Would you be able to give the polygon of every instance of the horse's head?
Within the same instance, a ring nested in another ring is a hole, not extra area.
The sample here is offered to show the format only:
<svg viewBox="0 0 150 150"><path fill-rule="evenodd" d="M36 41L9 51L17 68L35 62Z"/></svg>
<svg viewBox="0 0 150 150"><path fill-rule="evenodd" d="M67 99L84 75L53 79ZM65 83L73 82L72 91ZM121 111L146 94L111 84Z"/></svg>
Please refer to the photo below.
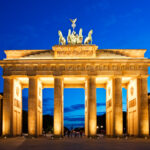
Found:
<svg viewBox="0 0 150 150"><path fill-rule="evenodd" d="M62 36L62 33L59 29L58 34L60 36Z"/></svg>
<svg viewBox="0 0 150 150"><path fill-rule="evenodd" d="M93 34L93 30L90 30L89 33L91 36Z"/></svg>
<svg viewBox="0 0 150 150"><path fill-rule="evenodd" d="M71 35L71 29L68 30L68 35Z"/></svg>
<svg viewBox="0 0 150 150"><path fill-rule="evenodd" d="M80 28L79 32L79 36L82 36L82 28Z"/></svg>

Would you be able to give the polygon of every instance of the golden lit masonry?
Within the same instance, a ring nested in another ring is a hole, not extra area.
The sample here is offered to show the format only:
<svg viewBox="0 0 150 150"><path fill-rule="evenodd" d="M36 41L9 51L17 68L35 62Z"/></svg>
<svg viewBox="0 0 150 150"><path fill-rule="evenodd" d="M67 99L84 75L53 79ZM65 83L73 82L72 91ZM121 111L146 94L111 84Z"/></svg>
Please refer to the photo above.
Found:
<svg viewBox="0 0 150 150"><path fill-rule="evenodd" d="M42 134L42 88L54 88L54 135L63 135L63 88L85 88L85 133L87 136L96 135L97 118L96 117L96 88L101 87L106 88L106 135L122 135L123 133L122 95L122 87L127 88L127 119L128 135L149 135L149 125L148 104L147 87L148 67L150 63L150 60L143 57L146 50L142 49L97 49L97 45L57 45L51 50L6 50L7 59L0 61L0 64L3 69L4 87L3 104L3 135L13 135L11 136L21 135L22 131L21 121L22 119L22 88L29 88L29 92L28 113L29 111L28 122L29 134L37 136ZM73 51L82 51L82 49L88 51L93 51L86 56L86 52L81 57ZM68 53L64 53L64 57L57 55L57 51L72 51L70 57Z"/></svg>
<svg viewBox="0 0 150 150"><path fill-rule="evenodd" d="M64 119L63 115L64 111L63 100L63 94L64 88L85 88L85 136L95 136L96 134L97 121L96 106L96 88L106 88L106 134L112 136L121 136L123 133L123 123L122 100L122 89L123 87L127 89L127 131L129 135L142 136L149 135L149 119L147 87L148 67L150 64L150 60L144 57L145 49L98 49L98 46L92 44L92 29L82 45L82 31L80 28L79 36L75 36L74 30L68 39L68 45L62 34L59 30L59 41L61 45L56 45L52 47L52 50L5 50L6 59L0 61L0 65L3 69L4 86L3 103L3 125L2 134L11 136L22 135L22 88L29 88L28 111L28 131L30 136L38 136L42 134L42 89L47 88L54 88L54 135L59 136L63 136L64 132Z"/></svg>

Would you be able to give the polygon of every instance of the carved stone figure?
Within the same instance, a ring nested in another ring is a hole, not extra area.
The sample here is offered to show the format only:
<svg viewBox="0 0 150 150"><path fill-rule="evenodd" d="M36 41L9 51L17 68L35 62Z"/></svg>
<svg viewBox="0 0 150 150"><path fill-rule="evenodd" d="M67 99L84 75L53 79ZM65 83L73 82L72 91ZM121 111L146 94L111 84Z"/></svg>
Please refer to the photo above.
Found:
<svg viewBox="0 0 150 150"><path fill-rule="evenodd" d="M70 44L74 44L72 45L77 44L77 40L78 36L74 30L71 35L71 41L72 43Z"/></svg>
<svg viewBox="0 0 150 150"><path fill-rule="evenodd" d="M71 44L71 29L69 29L68 32L67 40L68 44Z"/></svg>
<svg viewBox="0 0 150 150"><path fill-rule="evenodd" d="M75 19L70 19L71 23L72 21L72 25L73 31L76 26L76 24L75 24L77 20L77 18Z"/></svg>
<svg viewBox="0 0 150 150"><path fill-rule="evenodd" d="M62 34L62 33L59 29L58 33L59 37L59 45L62 44L62 45L66 45L66 41Z"/></svg>
<svg viewBox="0 0 150 150"><path fill-rule="evenodd" d="M82 27L79 31L79 35L75 33L77 32L73 31L71 34L71 29L68 30L68 34L67 39L68 44L72 44L73 45L78 44L82 44L83 38L82 31Z"/></svg>
<svg viewBox="0 0 150 150"><path fill-rule="evenodd" d="M80 28L79 33L79 35L77 39L77 44L82 44L83 38L82 32L82 28Z"/></svg>
<svg viewBox="0 0 150 150"><path fill-rule="evenodd" d="M85 40L84 39L84 44L89 44L91 42L92 45L92 38L93 30L90 30L88 34L88 38L87 36Z"/></svg>

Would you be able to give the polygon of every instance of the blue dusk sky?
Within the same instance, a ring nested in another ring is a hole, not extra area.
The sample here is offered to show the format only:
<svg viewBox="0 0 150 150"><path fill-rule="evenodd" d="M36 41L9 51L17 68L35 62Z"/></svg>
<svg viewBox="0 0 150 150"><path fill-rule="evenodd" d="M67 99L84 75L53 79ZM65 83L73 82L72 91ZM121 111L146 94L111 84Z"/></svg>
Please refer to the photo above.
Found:
<svg viewBox="0 0 150 150"><path fill-rule="evenodd" d="M71 28L70 18L78 18L76 30L78 32L79 28L83 28L83 36L86 37L90 29L93 29L93 44L98 45L100 49L148 49L144 56L150 58L150 1L148 0L76 0L74 1L68 0L0 0L0 60L5 58L4 50L11 49L51 49L52 46L58 44L58 30L61 30L64 36L66 37L69 28ZM84 97L85 99L84 89L64 89L64 114L65 126L69 127L84 126ZM53 115L54 95L54 89L43 89L43 113ZM106 100L106 93L105 89L97 89L97 114L100 115L105 113L106 109L105 98ZM23 109L27 111L28 89L23 89ZM123 88L123 110L126 111L126 90ZM3 88L2 69L0 69L0 92L3 92ZM150 80L148 77L148 90L150 93Z"/></svg>

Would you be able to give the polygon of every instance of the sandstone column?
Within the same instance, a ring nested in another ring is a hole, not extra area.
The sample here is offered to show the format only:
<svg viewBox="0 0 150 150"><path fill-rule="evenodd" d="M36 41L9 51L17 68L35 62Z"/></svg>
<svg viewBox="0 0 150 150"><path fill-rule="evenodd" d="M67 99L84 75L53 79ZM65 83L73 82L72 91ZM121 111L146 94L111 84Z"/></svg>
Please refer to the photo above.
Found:
<svg viewBox="0 0 150 150"><path fill-rule="evenodd" d="M42 96L42 89L40 85L39 81L37 77L29 77L29 91L28 108L28 131L29 135L34 136L38 136L42 134L42 100L40 96Z"/></svg>
<svg viewBox="0 0 150 150"><path fill-rule="evenodd" d="M106 88L107 95L106 98L106 134L108 135L115 136L119 136L123 134L123 121L122 104L122 86L121 78L117 77L116 77L109 81L108 82Z"/></svg>
<svg viewBox="0 0 150 150"><path fill-rule="evenodd" d="M128 101L128 89L127 92L127 99L126 103L127 101L127 106L126 119L126 132L128 135L129 131L129 121L128 123L129 118L128 113L129 115L129 110L128 106L129 108Z"/></svg>
<svg viewBox="0 0 150 150"><path fill-rule="evenodd" d="M21 135L22 133L22 90L20 82L18 80L11 77L7 77L5 78L4 79L4 89L3 106L3 135L7 135L12 136Z"/></svg>
<svg viewBox="0 0 150 150"><path fill-rule="evenodd" d="M57 136L63 136L64 134L64 130L63 115L63 89L64 91L63 86L63 79L60 77L56 77L58 76L54 77L54 135Z"/></svg>
<svg viewBox="0 0 150 150"><path fill-rule="evenodd" d="M0 137L2 134L2 112L3 100L2 101L3 97L4 96L0 95Z"/></svg>
<svg viewBox="0 0 150 150"><path fill-rule="evenodd" d="M140 130L139 132L141 136L148 136L149 134L149 120L148 105L148 98L147 83L147 77L142 77L139 79L141 83L141 85L138 85L138 88L140 88L139 91L140 97L138 98L139 102L139 116L140 114L139 119L140 119L139 124L139 130ZM142 87L139 87L140 86Z"/></svg>
<svg viewBox="0 0 150 150"><path fill-rule="evenodd" d="M148 94L148 103L149 115L149 136L150 134L150 94Z"/></svg>
<svg viewBox="0 0 150 150"><path fill-rule="evenodd" d="M96 81L94 76L90 77L87 78L85 85L85 135L88 136L95 136L96 134L97 121L96 106Z"/></svg>
<svg viewBox="0 0 150 150"><path fill-rule="evenodd" d="M10 76L9 78L4 78L4 89L3 104L3 135L8 135L12 136L13 134L13 114L12 116L13 112L13 80Z"/></svg>
<svg viewBox="0 0 150 150"><path fill-rule="evenodd" d="M37 92L38 97L37 112L37 135L42 135L43 123L43 116L42 101L42 84L40 80L38 80L38 94Z"/></svg>

